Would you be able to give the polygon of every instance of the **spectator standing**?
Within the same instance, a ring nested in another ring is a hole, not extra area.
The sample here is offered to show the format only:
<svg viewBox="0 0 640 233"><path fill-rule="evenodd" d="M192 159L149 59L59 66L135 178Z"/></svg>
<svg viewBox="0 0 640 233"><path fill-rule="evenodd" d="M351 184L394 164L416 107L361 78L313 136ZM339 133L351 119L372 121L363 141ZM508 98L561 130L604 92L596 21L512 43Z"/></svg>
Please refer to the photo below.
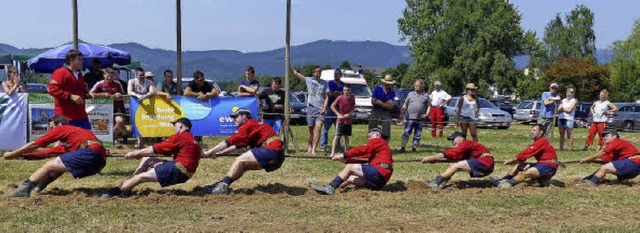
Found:
<svg viewBox="0 0 640 233"><path fill-rule="evenodd" d="M396 95L392 87L395 83L395 81L391 75L386 75L385 78L381 79L382 83L374 88L371 101L373 106L373 110L369 119L369 130L376 128L379 124L383 126L382 127L383 135L389 136L385 139L388 141L390 140L391 111L392 111L394 105L393 101Z"/></svg>
<svg viewBox="0 0 640 233"><path fill-rule="evenodd" d="M246 79L241 80L238 84L237 90L238 92L238 96L246 97L247 96L254 96L258 94L260 84L258 80L255 79L255 69L251 66L250 66L246 68L245 73Z"/></svg>
<svg viewBox="0 0 640 233"><path fill-rule="evenodd" d="M219 95L218 91L209 83L205 79L204 73L198 70L193 73L193 81L189 82L189 83L184 92L184 95L187 96L195 97L199 100L203 101L207 101L211 98L216 97Z"/></svg>
<svg viewBox="0 0 640 233"><path fill-rule="evenodd" d="M337 120L336 133L332 144L331 157L335 156L335 152L338 145L340 141L340 137L344 136L344 143L345 147L344 150L345 152L349 150L349 138L352 134L352 115L354 110L355 102L355 97L351 93L351 88L350 84L345 84L343 88L343 95L338 96L334 102L332 103L331 108L337 116Z"/></svg>
<svg viewBox="0 0 640 233"><path fill-rule="evenodd" d="M581 149L584 151L588 150L589 146L593 145L594 138L596 134L599 136L599 143L598 152L603 148L604 142L602 135L606 127L606 123L608 120L607 114L609 114L617 111L618 109L614 104L608 101L609 92L605 89L599 93L599 100L593 103L590 109L590 113L593 117L593 119L589 129L589 133L587 139L583 148Z"/></svg>
<svg viewBox="0 0 640 233"><path fill-rule="evenodd" d="M465 86L466 91L465 95L459 98L457 105L457 109L456 118L461 128L462 133L466 135L469 128L473 141L478 141L477 128L477 124L479 113L480 108L478 99L475 93L477 89L474 83L470 83Z"/></svg>
<svg viewBox="0 0 640 233"><path fill-rule="evenodd" d="M552 132L553 128L555 112L557 108L557 104L561 101L561 97L558 93L558 83L552 83L549 88L549 92L543 92L541 98L543 105L543 110L538 119L537 123L542 125L544 128L544 133L545 131L544 137L546 137Z"/></svg>
<svg viewBox="0 0 640 233"><path fill-rule="evenodd" d="M326 105L331 106L337 97L343 94L343 89L345 84L341 80L342 72L339 68L334 70L334 80L329 81L328 84L327 102ZM325 152L328 142L328 133L330 129L336 122L336 114L329 106L325 114L325 120L320 142L320 150ZM338 145L339 147L339 140Z"/></svg>
<svg viewBox="0 0 640 233"><path fill-rule="evenodd" d="M315 66L313 72L313 77L305 77L292 67L292 73L301 81L305 81L308 90L307 107L306 112L307 116L308 136L308 152L312 155L316 155L316 148L320 138L320 134L324 121L324 114L326 111L326 101L328 86L327 82L321 79L320 78L322 70L319 66Z"/></svg>
<svg viewBox="0 0 640 233"><path fill-rule="evenodd" d="M173 73L170 69L166 69L163 74L164 78L164 81L160 82L156 85L157 95L162 96L168 101L172 99L172 96L178 95L178 89L177 84L173 79Z"/></svg>
<svg viewBox="0 0 640 233"><path fill-rule="evenodd" d="M115 123L113 128L114 144L116 147L120 147L118 139L120 136L124 137L126 133L126 129L124 119L122 114L124 114L124 106L122 101L122 97L124 93L123 89L120 83L114 80L116 76L116 71L111 68L106 68L103 72L104 76L104 80L98 82L90 89L90 94L96 98L107 98L114 99L114 108L113 106L114 114L114 119Z"/></svg>
<svg viewBox="0 0 640 233"><path fill-rule="evenodd" d="M20 81L16 67L10 64L7 68L8 71L7 76L7 81L2 82L2 87L4 91L7 95L11 95L15 93L27 93L27 91L26 84Z"/></svg>
<svg viewBox="0 0 640 233"><path fill-rule="evenodd" d="M574 128L575 108L578 102L574 97L574 88L568 88L566 94L566 98L562 99L559 105L557 110L559 114L558 118L558 126L560 134L559 149L564 150L565 133L569 147L569 150L573 150L573 144L572 129Z"/></svg>
<svg viewBox="0 0 640 233"><path fill-rule="evenodd" d="M271 88L266 88L258 95L259 103L264 114L262 118L264 123L272 127L277 134L279 135L282 124L284 109L285 91L281 89L281 77L275 77L272 82ZM266 101L265 102L265 106L262 105L262 100Z"/></svg>
<svg viewBox="0 0 640 233"><path fill-rule="evenodd" d="M136 68L136 78L129 80L128 85L128 95L137 99L141 103L145 100L155 95L156 91L153 82L148 79L146 79L144 69L140 68ZM141 149L143 146L142 137L136 139L137 141L135 147L137 149Z"/></svg>
<svg viewBox="0 0 640 233"><path fill-rule="evenodd" d="M401 109L401 112L406 113L406 118L404 130L400 152L401 153L405 153L405 147L413 131L414 134L412 145L412 152L416 152L416 149L420 141L424 121L428 115L427 108L428 110L429 99L424 90L425 82L421 79L419 79L414 82L414 91L409 93Z"/></svg>
<svg viewBox="0 0 640 233"><path fill-rule="evenodd" d="M89 130L91 130L91 126L85 108L85 99L91 98L88 92L88 88L80 71L83 66L83 54L77 50L69 50L65 56L65 66L58 69L53 72L48 88L48 92L54 99L54 114L65 116L69 122L70 125Z"/></svg>
<svg viewBox="0 0 640 233"><path fill-rule="evenodd" d="M441 89L442 85L440 81L434 81L434 91L431 92L430 97L431 103L430 109L431 129L431 133L432 137L436 137L436 128L440 129L439 130L437 136L442 138L445 122L445 113L444 109L447 104L451 101L451 96L445 91Z"/></svg>

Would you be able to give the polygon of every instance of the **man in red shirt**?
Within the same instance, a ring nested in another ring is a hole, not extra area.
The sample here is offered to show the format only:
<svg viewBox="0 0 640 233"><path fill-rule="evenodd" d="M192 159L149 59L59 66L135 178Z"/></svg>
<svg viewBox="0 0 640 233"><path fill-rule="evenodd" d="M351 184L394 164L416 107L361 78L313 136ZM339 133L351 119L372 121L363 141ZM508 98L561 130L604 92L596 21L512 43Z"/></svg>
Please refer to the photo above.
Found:
<svg viewBox="0 0 640 233"><path fill-rule="evenodd" d="M100 198L107 199L119 195L125 197L129 196L132 189L139 184L146 182L158 182L161 187L184 183L190 179L196 171L202 153L202 149L190 131L192 124L190 120L186 118L181 118L173 122L175 134L170 137L165 141L157 143L152 146L139 150L127 153L124 158L131 159L138 159L144 155L153 154L173 154L173 161L168 161L153 157L144 157L135 172L133 177L118 186L111 189L104 193Z"/></svg>
<svg viewBox="0 0 640 233"><path fill-rule="evenodd" d="M443 189L450 178L458 171L467 171L472 178L484 177L492 173L494 168L494 158L489 150L483 145L477 142L470 140L466 140L466 135L460 132L455 132L446 139L450 140L454 145L454 147L432 156L425 157L422 161L424 163L433 163L439 161L451 161L456 163L451 164L446 171L429 182L427 185L436 191Z"/></svg>
<svg viewBox="0 0 640 233"><path fill-rule="evenodd" d="M44 152L60 152L65 153L60 156L50 160L37 170L9 196L16 197L29 197L32 190L38 192L42 190L49 184L66 172L70 172L73 177L77 179L96 174L102 170L106 164L106 159L107 155L106 150L98 139L91 131L70 125L65 116L54 116L49 123L50 129L46 134L39 138L14 151L4 153L4 159L13 159L22 158L29 159L29 153L39 148L43 148L56 141L60 141L62 144Z"/></svg>
<svg viewBox="0 0 640 233"><path fill-rule="evenodd" d="M49 94L54 97L54 114L65 116L71 125L83 128L91 131L91 126L85 108L85 99L91 98L81 72L83 65L83 56L81 52L77 50L69 50L65 56L65 66L58 69L53 72L48 88Z"/></svg>
<svg viewBox="0 0 640 233"><path fill-rule="evenodd" d="M283 142L269 125L260 123L256 120L252 118L251 112L245 108L240 108L233 112L230 117L234 118L237 127L237 132L211 149L204 153L205 156L212 157L240 148L252 147L253 148L237 157L224 178L218 182L205 186L205 190L213 194L219 194L228 195L229 191L228 186L233 182L241 177L246 171L263 169L267 172L275 171L280 168L285 158L283 148Z"/></svg>
<svg viewBox="0 0 640 233"><path fill-rule="evenodd" d="M355 147L343 154L336 154L331 160L344 162L348 165L335 177L331 183L323 185L313 183L309 185L312 189L321 194L328 195L332 195L338 187L344 183L345 186L351 184L372 189L380 189L388 182L393 172L393 162L391 150L388 145L382 129L376 127L369 130L369 140L363 145Z"/></svg>
<svg viewBox="0 0 640 233"><path fill-rule="evenodd" d="M534 142L514 158L504 162L505 165L508 165L517 163L509 172L506 176L500 179L492 177L491 178L493 184L501 188L509 188L519 183L523 182L527 178L538 181L542 186L546 185L556 173L558 166L558 162L555 148L550 143L544 136L545 134L545 130L544 126L540 124L537 124L532 127L531 136ZM534 164L528 164L524 163L529 157L533 157L538 161Z"/></svg>
<svg viewBox="0 0 640 233"><path fill-rule="evenodd" d="M640 173L640 151L628 141L623 140L619 138L619 134L614 130L609 130L602 133L605 142L607 146L602 150L597 152L595 155L584 158L580 160L580 163L585 163L590 162L599 157L603 165L595 173L584 179L584 184L596 186L607 173L617 175L619 181L636 178Z"/></svg>
<svg viewBox="0 0 640 233"><path fill-rule="evenodd" d="M124 112L124 108L122 100L122 97L124 93L121 83L113 80L116 76L116 71L111 68L106 68L103 73L104 75L104 80L97 82L91 89L89 93L95 98L109 98L114 99L114 107L113 107L115 118L114 116L115 123L113 131L114 141L115 147L120 147L117 139L120 136L124 136L126 133L126 129L124 119L122 115Z"/></svg>

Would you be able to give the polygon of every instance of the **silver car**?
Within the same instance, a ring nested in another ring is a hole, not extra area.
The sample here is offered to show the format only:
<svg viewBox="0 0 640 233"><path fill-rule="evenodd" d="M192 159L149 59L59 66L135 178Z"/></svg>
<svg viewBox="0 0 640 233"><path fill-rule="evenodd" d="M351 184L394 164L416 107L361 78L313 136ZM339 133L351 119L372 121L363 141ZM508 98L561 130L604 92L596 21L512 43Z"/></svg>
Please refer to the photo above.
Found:
<svg viewBox="0 0 640 233"><path fill-rule="evenodd" d="M480 106L478 119L479 119L478 127L495 127L501 129L508 129L513 121L512 116L508 113L498 108L485 98L479 98L479 104ZM455 122L455 118L457 110L457 104L460 97L453 97L451 101L447 104L446 109L446 113L449 117L449 122Z"/></svg>
<svg viewBox="0 0 640 233"><path fill-rule="evenodd" d="M532 122L536 122L538 118L540 113L543 111L542 106L542 102L539 100L525 100L527 101L522 101L517 107L513 116L514 120L518 121L531 123Z"/></svg>
<svg viewBox="0 0 640 233"><path fill-rule="evenodd" d="M636 103L613 103L618 107L618 111L614 113L608 115L607 127L627 131L632 131L640 129L640 104Z"/></svg>

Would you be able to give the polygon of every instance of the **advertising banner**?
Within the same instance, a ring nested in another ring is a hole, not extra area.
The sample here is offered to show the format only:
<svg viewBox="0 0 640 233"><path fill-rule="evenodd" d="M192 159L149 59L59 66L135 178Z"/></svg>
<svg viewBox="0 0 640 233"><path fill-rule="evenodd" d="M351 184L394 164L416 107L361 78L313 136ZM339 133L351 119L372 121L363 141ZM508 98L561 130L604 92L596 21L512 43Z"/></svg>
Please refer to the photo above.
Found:
<svg viewBox="0 0 640 233"><path fill-rule="evenodd" d="M177 119L183 117L190 119L193 125L191 132L196 136L227 136L232 134L236 131L235 120L229 117L234 109L243 108L248 108L252 113L254 117L258 115L258 103L256 98L242 97L237 98L229 97L218 97L203 101L197 99L193 97L178 96L174 96L170 102L161 97L156 96L149 99L144 99L141 104L135 97L130 97L131 124L134 136L139 137L166 137L174 134L172 122Z"/></svg>
<svg viewBox="0 0 640 233"><path fill-rule="evenodd" d="M6 93L0 93L0 150L14 150L22 146L27 143L27 94L23 93L16 93L12 95L6 95Z"/></svg>

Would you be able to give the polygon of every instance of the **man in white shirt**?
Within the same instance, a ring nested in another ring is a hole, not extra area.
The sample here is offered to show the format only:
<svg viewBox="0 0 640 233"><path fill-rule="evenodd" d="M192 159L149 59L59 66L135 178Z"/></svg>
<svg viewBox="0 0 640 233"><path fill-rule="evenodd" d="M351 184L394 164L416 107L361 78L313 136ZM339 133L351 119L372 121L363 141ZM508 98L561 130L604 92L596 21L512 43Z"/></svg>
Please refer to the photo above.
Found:
<svg viewBox="0 0 640 233"><path fill-rule="evenodd" d="M449 102L451 100L451 96L445 91L441 89L441 85L442 85L440 81L435 81L434 86L434 90L430 95L431 102L430 103L430 117L432 125L431 126L431 133L432 137L436 137L436 126L439 130L438 133L438 137L442 137L445 123L445 107Z"/></svg>

